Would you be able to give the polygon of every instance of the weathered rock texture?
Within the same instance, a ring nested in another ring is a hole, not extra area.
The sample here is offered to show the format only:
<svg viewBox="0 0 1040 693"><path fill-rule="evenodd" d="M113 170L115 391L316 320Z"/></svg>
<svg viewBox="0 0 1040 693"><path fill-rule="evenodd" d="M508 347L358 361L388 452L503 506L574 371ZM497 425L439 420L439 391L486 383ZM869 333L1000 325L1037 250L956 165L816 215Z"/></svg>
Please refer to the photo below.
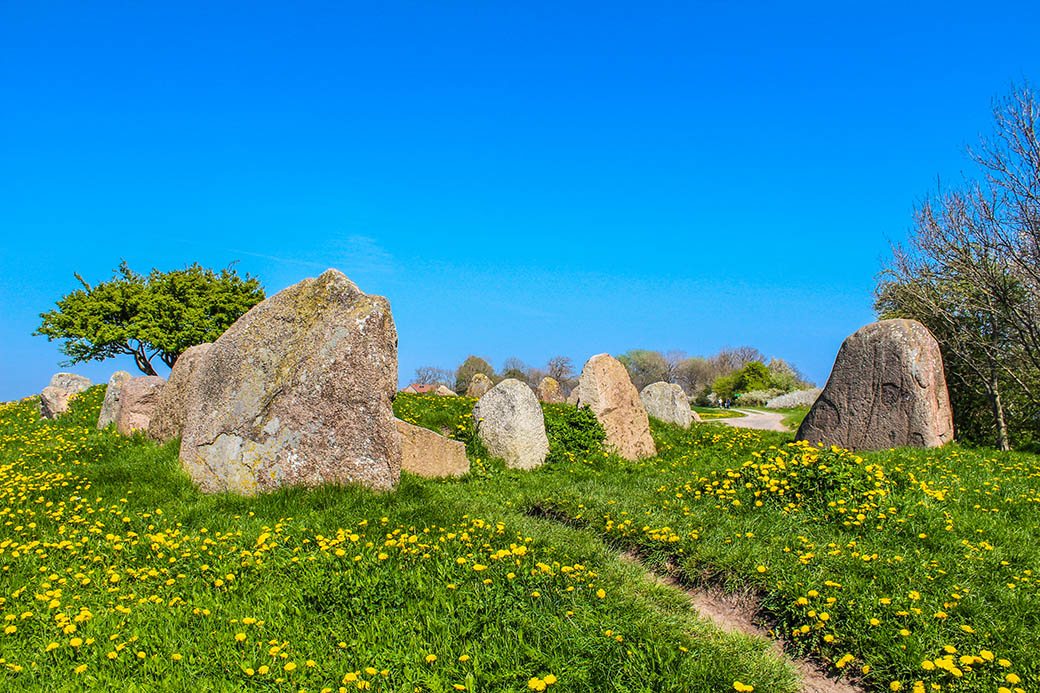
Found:
<svg viewBox="0 0 1040 693"><path fill-rule="evenodd" d="M469 472L470 464L466 454L466 444L438 434L432 431L397 419L396 425L401 438L401 470L428 478L455 476L461 476Z"/></svg>
<svg viewBox="0 0 1040 693"><path fill-rule="evenodd" d="M203 491L252 494L292 485L314 486L324 483L358 483L373 489L391 489L399 482L401 447L391 405L397 382L397 334L387 299L366 294L340 272L329 269L319 277L306 279L268 298L252 308L219 337L201 361L191 384L179 459Z"/></svg>
<svg viewBox="0 0 1040 693"><path fill-rule="evenodd" d="M569 395L567 399L567 403L573 405L577 406L580 396L580 386L576 385L572 390Z"/></svg>
<svg viewBox="0 0 1040 693"><path fill-rule="evenodd" d="M204 343L187 348L176 360L170 374L168 382L162 390L148 429L149 437L164 442L181 436L187 416L188 397L191 390L191 381L204 357L212 347L212 343Z"/></svg>
<svg viewBox="0 0 1040 693"><path fill-rule="evenodd" d="M542 409L530 387L518 380L509 378L502 381L480 398L474 407L473 418L477 434L487 447L490 454L503 459L509 468L531 469L542 465L549 450Z"/></svg>
<svg viewBox="0 0 1040 693"><path fill-rule="evenodd" d="M688 428L693 420L700 420L698 416L692 411L687 397L681 386L660 381L646 386L640 393L640 399L648 415L665 422L676 424L684 428Z"/></svg>
<svg viewBox="0 0 1040 693"><path fill-rule="evenodd" d="M116 427L118 432L123 435L129 435L136 431L147 431L153 414L158 403L160 395L166 384L166 380L158 376L140 376L131 378L122 385L119 397L119 409L116 420Z"/></svg>
<svg viewBox="0 0 1040 693"><path fill-rule="evenodd" d="M621 456L633 460L656 455L656 448L650 433L648 416L624 366L608 354L600 354L590 358L583 367L579 380L580 391L577 406L589 406L606 431L606 444Z"/></svg>
<svg viewBox="0 0 1040 693"><path fill-rule="evenodd" d="M457 396L457 393L443 385L439 385L434 391L434 394L438 396L450 396L452 397Z"/></svg>
<svg viewBox="0 0 1040 693"><path fill-rule="evenodd" d="M104 429L110 424L115 423L118 417L121 389L124 384L133 377L128 371L117 371L113 373L108 382L104 399L97 424L97 429Z"/></svg>
<svg viewBox="0 0 1040 693"><path fill-rule="evenodd" d="M536 390L537 397L540 401L548 403L564 403L566 400L558 382L554 378L548 377L544 377L540 382Z"/></svg>
<svg viewBox="0 0 1040 693"><path fill-rule="evenodd" d="M63 372L53 375L48 386L41 391L40 412L44 418L53 419L67 411L71 397L91 387L92 381L82 376Z"/></svg>
<svg viewBox="0 0 1040 693"><path fill-rule="evenodd" d="M840 349L826 386L799 428L796 439L859 450L875 450L901 446L939 447L953 438L952 416L941 356L937 342L928 330L917 321L898 319L881 321L865 326L846 339Z"/></svg>
<svg viewBox="0 0 1040 693"><path fill-rule="evenodd" d="M466 391L466 396L471 397L480 398L494 386L493 382L489 377L482 373L475 373L471 379Z"/></svg>

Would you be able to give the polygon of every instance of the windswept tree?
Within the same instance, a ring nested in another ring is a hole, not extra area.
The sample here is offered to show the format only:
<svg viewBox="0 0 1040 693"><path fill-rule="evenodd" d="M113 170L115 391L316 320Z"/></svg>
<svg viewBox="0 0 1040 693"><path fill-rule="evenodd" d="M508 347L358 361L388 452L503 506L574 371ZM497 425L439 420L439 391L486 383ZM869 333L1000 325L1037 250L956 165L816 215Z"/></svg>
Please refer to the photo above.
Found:
<svg viewBox="0 0 1040 693"><path fill-rule="evenodd" d="M264 298L264 291L258 279L249 275L239 276L232 265L218 273L195 264L165 273L154 268L147 276L132 271L124 260L115 272L112 279L92 286L79 275L75 274L82 287L58 299L56 309L41 314L42 324L33 334L46 336L49 341L62 340L61 352L70 358L61 365L69 365L94 360L98 361L122 355L132 355L139 370L148 375L156 375L153 360L157 358L171 368L181 353L191 346L216 340L239 317Z"/></svg>

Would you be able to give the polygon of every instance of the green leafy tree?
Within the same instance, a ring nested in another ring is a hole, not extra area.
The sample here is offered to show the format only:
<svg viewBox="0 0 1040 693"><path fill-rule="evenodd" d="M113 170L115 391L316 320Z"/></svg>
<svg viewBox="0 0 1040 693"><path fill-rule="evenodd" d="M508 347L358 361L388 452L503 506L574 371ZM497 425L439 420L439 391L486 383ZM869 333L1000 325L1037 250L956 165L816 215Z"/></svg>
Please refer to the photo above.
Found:
<svg viewBox="0 0 1040 693"><path fill-rule="evenodd" d="M168 273L154 269L146 276L135 272L123 261L111 280L91 286L78 274L74 275L83 287L61 297L55 310L40 314L43 323L33 334L45 336L50 340L64 340L60 350L69 358L63 365L106 359L122 355L132 355L139 370L148 375L156 375L152 361L157 357L168 366L172 366L181 353L193 345L214 341L238 318L266 296L258 279L247 275L241 276L231 267L215 272L195 264Z"/></svg>
<svg viewBox="0 0 1040 693"><path fill-rule="evenodd" d="M731 399L738 394L755 390L765 390L769 388L771 375L769 369L759 361L752 361L739 370L716 379L713 386L713 391L724 399Z"/></svg>
<svg viewBox="0 0 1040 693"><path fill-rule="evenodd" d="M495 380L495 373L494 369L486 360L471 354L457 369L456 374L455 390L460 393L465 392L471 380L476 373L482 373L493 380Z"/></svg>
<svg viewBox="0 0 1040 693"><path fill-rule="evenodd" d="M671 367L663 355L659 351L633 349L617 357L618 361L622 363L628 371L631 381L637 390L641 390L648 385L656 382L669 380L671 372Z"/></svg>

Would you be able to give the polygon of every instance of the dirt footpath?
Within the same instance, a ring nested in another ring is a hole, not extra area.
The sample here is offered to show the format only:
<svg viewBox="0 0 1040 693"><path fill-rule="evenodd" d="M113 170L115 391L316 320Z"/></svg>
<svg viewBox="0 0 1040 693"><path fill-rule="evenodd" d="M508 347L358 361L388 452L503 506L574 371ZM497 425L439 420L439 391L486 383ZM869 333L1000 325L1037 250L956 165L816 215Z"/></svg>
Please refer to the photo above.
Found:
<svg viewBox="0 0 1040 693"><path fill-rule="evenodd" d="M766 430L782 432L786 432L790 430L782 424L783 414L746 409L733 409L737 411L743 413L745 417L711 419L730 426L760 430Z"/></svg>

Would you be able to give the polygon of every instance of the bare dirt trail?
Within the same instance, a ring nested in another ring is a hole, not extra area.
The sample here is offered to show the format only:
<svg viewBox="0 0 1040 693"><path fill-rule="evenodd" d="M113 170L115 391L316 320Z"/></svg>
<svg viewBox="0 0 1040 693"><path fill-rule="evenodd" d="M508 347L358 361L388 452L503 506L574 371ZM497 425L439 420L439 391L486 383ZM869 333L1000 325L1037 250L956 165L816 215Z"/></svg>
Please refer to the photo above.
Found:
<svg viewBox="0 0 1040 693"><path fill-rule="evenodd" d="M714 421L735 427L783 432L790 431L782 422L784 415L779 413L766 412L748 409L733 409L746 415L742 417L711 419Z"/></svg>
<svg viewBox="0 0 1040 693"><path fill-rule="evenodd" d="M771 651L777 656L787 659L801 675L803 693L864 693L864 689L848 681L835 680L811 661L791 657L786 654L783 641L772 636L770 632L755 622L755 615L758 609L757 599L752 595L729 594L716 590L688 587L671 575L662 575L646 569L643 579L660 584L664 584L684 592L690 600L690 605L700 616L709 620L721 630L759 637L769 641ZM627 562L644 566L637 555L625 552L620 557Z"/></svg>

